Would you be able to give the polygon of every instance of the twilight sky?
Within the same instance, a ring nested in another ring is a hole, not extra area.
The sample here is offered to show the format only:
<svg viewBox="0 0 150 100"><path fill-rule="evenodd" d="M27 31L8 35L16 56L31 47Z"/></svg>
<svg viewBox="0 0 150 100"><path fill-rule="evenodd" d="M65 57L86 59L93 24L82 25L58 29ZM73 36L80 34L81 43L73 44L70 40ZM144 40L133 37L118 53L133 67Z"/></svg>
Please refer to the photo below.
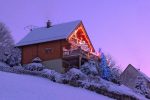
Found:
<svg viewBox="0 0 150 100"><path fill-rule="evenodd" d="M17 42L25 36L29 31L23 28L29 25L34 25L39 27L41 26L45 26L45 22L49 19L51 20L53 24L71 21L81 19L85 27L96 50L101 47L106 54L110 54L117 63L117 64L121 65L123 70L130 63L137 68L139 68L150 77L150 43L150 0L0 0L0 21L5 23L11 31L15 42Z"/></svg>

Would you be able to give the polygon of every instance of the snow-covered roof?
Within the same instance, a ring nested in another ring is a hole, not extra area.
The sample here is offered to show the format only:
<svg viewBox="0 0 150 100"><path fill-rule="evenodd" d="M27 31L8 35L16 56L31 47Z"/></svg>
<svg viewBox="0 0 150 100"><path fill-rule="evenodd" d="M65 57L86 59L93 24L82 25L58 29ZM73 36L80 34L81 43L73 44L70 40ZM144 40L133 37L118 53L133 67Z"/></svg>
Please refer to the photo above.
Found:
<svg viewBox="0 0 150 100"><path fill-rule="evenodd" d="M140 71L139 71L142 76L148 81L150 82L150 78L144 73Z"/></svg>
<svg viewBox="0 0 150 100"><path fill-rule="evenodd" d="M65 23L54 25L49 28L45 27L37 28L30 32L20 41L15 45L17 46L21 46L35 44L45 42L57 40L64 39L66 39L74 30L81 22L82 21L78 20L76 21Z"/></svg>

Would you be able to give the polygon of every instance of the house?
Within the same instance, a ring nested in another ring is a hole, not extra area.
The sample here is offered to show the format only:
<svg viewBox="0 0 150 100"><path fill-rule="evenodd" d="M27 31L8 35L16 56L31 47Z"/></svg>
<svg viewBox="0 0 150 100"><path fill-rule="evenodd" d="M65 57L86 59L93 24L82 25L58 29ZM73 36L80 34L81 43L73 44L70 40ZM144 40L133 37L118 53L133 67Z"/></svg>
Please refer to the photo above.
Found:
<svg viewBox="0 0 150 100"><path fill-rule="evenodd" d="M141 76L142 76L142 79L143 77L145 81L148 88L149 87L150 89L150 78L147 76L142 72L138 69L137 70L134 66L133 67L130 63L121 75L120 77L121 83L133 89L135 88L136 82L138 77Z"/></svg>
<svg viewBox="0 0 150 100"><path fill-rule="evenodd" d="M55 71L63 73L69 70L71 68L68 66L75 66L79 67L86 61L91 58L96 59L98 59L95 53L94 54L95 50L86 31L82 22L83 21L78 20L76 21L65 23L55 25L51 25L51 22L49 21L47 22L45 27L42 27L31 30L21 41L16 44L16 46L20 48L22 52L22 62L23 66L25 64L31 63L34 58L38 57L44 62L42 62L47 68L57 70Z"/></svg>

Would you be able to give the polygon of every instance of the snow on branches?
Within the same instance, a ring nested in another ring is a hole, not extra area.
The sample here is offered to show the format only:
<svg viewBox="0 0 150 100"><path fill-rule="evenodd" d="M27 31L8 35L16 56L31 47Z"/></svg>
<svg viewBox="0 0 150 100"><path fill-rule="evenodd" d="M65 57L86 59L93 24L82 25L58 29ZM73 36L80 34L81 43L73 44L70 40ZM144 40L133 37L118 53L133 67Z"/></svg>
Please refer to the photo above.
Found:
<svg viewBox="0 0 150 100"><path fill-rule="evenodd" d="M142 76L137 76L137 78L135 84L135 91L141 94L146 96L150 96L150 90L147 85L145 78Z"/></svg>
<svg viewBox="0 0 150 100"><path fill-rule="evenodd" d="M110 55L106 55L100 50L99 49L100 59L99 68L101 75L102 78L113 82L119 84L120 80L120 77L119 79L121 72L121 71L119 67L120 66L117 66L115 62Z"/></svg>
<svg viewBox="0 0 150 100"><path fill-rule="evenodd" d="M38 57L34 58L32 61L32 63L30 63L24 66L26 70L34 71L37 70L35 71L40 71L44 69L45 66L41 63L43 61Z"/></svg>
<svg viewBox="0 0 150 100"><path fill-rule="evenodd" d="M4 24L0 22L0 61L5 63L11 66L11 67L16 65L20 64L21 58L21 54L20 50L14 47L14 42L11 35L9 30L8 29L5 25L6 24Z"/></svg>
<svg viewBox="0 0 150 100"><path fill-rule="evenodd" d="M8 47L6 48L13 46L14 44L14 42L11 35L9 30L8 29L5 25L6 24L4 24L0 22L0 46L4 47Z"/></svg>
<svg viewBox="0 0 150 100"><path fill-rule="evenodd" d="M97 64L94 60L90 60L84 64L80 67L80 70L87 75L91 75L95 76L99 74L97 66Z"/></svg>

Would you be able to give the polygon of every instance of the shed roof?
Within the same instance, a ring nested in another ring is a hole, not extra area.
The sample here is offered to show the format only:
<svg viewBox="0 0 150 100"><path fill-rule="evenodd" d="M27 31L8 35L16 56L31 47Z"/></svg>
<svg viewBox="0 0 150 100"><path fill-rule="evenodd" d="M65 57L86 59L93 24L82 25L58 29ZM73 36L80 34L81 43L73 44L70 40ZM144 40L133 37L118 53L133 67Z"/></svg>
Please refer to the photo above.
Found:
<svg viewBox="0 0 150 100"><path fill-rule="evenodd" d="M65 23L54 25L49 28L45 27L37 28L30 32L20 41L16 44L17 47L22 46L34 44L45 42L52 41L56 40L65 39L69 36L69 34L73 32L77 26L81 23L81 20L76 20L78 21L74 21L66 23Z"/></svg>

